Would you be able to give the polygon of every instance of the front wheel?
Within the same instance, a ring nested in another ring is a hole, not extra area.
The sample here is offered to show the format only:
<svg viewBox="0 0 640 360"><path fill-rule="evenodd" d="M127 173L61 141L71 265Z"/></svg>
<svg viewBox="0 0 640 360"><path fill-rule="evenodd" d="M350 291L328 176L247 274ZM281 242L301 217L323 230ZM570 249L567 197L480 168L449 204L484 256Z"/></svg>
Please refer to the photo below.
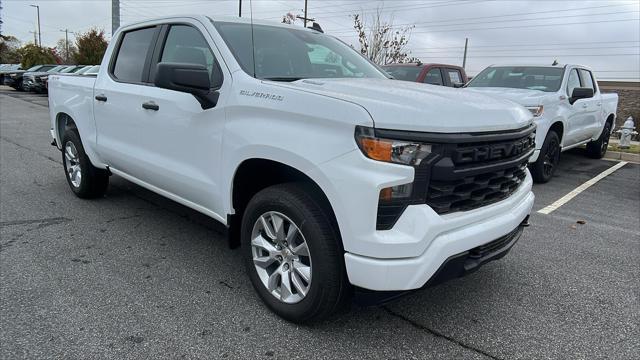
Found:
<svg viewBox="0 0 640 360"><path fill-rule="evenodd" d="M545 139L538 158L536 162L530 165L531 174L535 182L542 183L548 182L552 177L558 164L561 150L559 137L555 131L551 130L548 133Z"/></svg>
<svg viewBox="0 0 640 360"><path fill-rule="evenodd" d="M313 193L313 189L297 182L270 186L256 194L249 203L243 216L241 233L244 259L249 279L260 297L269 308L281 317L294 322L309 322L323 319L340 309L349 295L349 286L344 265L344 254L338 232L328 211Z"/></svg>
<svg viewBox="0 0 640 360"><path fill-rule="evenodd" d="M608 123L606 123L600 136L596 141L592 141L588 143L586 148L588 156L595 159L599 159L603 158L607 151L608 147L611 130L611 125Z"/></svg>

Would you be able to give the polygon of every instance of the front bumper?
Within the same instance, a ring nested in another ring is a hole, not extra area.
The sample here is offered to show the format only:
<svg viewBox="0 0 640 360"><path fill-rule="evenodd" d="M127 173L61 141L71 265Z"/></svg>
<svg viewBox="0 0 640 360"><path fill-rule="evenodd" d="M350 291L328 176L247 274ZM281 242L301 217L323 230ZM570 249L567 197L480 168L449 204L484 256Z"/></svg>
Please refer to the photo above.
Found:
<svg viewBox="0 0 640 360"><path fill-rule="evenodd" d="M399 258L377 258L349 253L345 253L345 261L348 278L353 285L366 289L380 291L401 291L421 288L431 280L442 266L451 258L492 242L505 236L520 226L530 214L535 197L531 191L531 179L529 174L527 180L517 191L508 198L498 203L474 210L441 216L437 215L426 205L409 206L392 231L412 233L416 241L429 244L424 251L415 257ZM422 218L422 223L432 225L420 229L420 236L416 232L419 221L418 216ZM440 224L432 219L435 215L441 219Z"/></svg>
<svg viewBox="0 0 640 360"><path fill-rule="evenodd" d="M537 160L540 154L540 149L536 149L533 154L529 159L529 163L535 163Z"/></svg>

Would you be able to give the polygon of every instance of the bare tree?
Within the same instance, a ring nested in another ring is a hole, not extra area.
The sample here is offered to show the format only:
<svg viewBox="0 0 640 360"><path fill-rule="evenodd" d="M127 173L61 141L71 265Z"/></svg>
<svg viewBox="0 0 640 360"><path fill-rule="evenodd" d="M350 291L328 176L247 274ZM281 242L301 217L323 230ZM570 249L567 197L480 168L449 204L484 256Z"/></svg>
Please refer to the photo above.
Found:
<svg viewBox="0 0 640 360"><path fill-rule="evenodd" d="M73 64L74 60L77 53L77 49L72 42L67 42L64 38L58 40L55 48L61 59L64 64Z"/></svg>
<svg viewBox="0 0 640 360"><path fill-rule="evenodd" d="M297 19L297 15L291 12L286 13L288 14L283 15L282 20L281 22L284 23L289 24L293 24L295 23Z"/></svg>
<svg viewBox="0 0 640 360"><path fill-rule="evenodd" d="M354 29L357 31L361 54L365 56L377 64L382 65L393 63L419 62L419 59L412 57L406 47L410 38L411 32L414 26L406 26L395 29L393 25L393 17L387 21L382 19L382 9L378 7L376 13L372 16L370 25L366 24L360 14L356 14L352 15L354 22Z"/></svg>

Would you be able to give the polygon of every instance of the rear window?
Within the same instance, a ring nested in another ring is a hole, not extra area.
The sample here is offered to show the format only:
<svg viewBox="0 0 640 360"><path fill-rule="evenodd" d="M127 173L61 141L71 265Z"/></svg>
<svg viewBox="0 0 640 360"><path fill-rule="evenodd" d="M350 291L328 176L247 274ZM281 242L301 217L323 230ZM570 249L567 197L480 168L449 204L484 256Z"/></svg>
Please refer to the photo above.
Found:
<svg viewBox="0 0 640 360"><path fill-rule="evenodd" d="M123 36L122 40L117 53L115 63L113 67L113 76L120 81L139 83L143 81L143 72L147 53L151 45L156 29L155 27L151 27L127 32Z"/></svg>
<svg viewBox="0 0 640 360"><path fill-rule="evenodd" d="M422 67L418 66L382 66L383 70L393 77L398 80L410 81L414 82L417 81L418 77L422 70Z"/></svg>

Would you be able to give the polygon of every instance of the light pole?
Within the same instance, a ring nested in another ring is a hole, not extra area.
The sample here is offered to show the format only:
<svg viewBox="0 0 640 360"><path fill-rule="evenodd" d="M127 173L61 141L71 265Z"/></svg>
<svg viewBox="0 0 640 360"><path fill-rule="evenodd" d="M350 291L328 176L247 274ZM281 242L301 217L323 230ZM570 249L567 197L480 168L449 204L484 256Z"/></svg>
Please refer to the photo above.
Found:
<svg viewBox="0 0 640 360"><path fill-rule="evenodd" d="M35 7L37 10L37 16L38 34L38 46L41 47L41 35L40 24L39 7L38 5L33 5L32 3L31 7Z"/></svg>
<svg viewBox="0 0 640 360"><path fill-rule="evenodd" d="M68 29L63 29L65 30L60 30L61 32L65 32L65 62L68 62L69 60L69 54L68 37Z"/></svg>

